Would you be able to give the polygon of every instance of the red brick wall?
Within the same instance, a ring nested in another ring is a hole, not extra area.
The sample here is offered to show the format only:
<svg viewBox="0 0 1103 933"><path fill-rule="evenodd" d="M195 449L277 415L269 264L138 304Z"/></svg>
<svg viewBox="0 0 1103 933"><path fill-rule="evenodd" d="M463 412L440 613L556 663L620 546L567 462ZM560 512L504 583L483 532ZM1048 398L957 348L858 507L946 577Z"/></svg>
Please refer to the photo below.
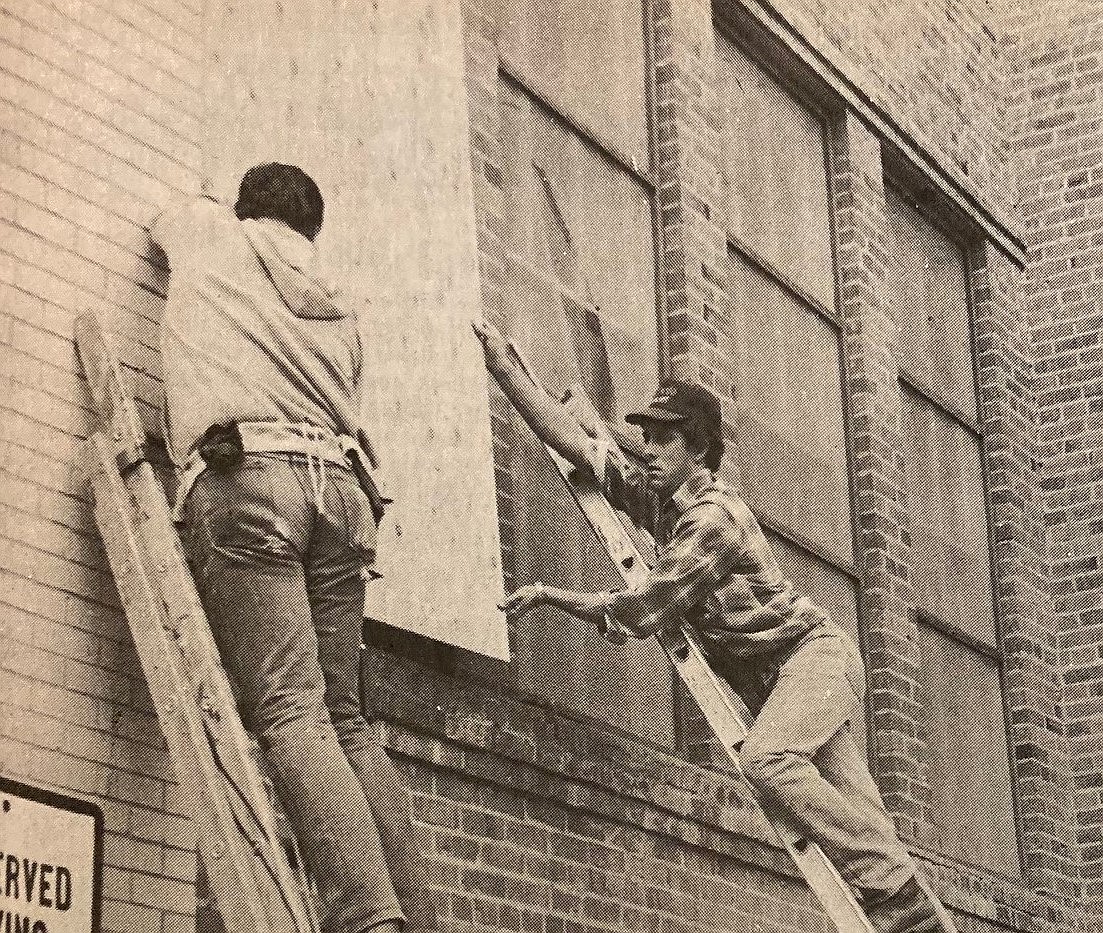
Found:
<svg viewBox="0 0 1103 933"><path fill-rule="evenodd" d="M132 365L148 402L157 396L151 380L163 276L148 262L146 223L165 200L196 182L202 46L198 0L6 2L0 3L0 164L0 662L0 773L89 798L105 813L104 931L184 931L192 924L195 862L190 821L182 816L172 772L92 520L80 474L81 443L88 430L87 401L72 342L72 321L77 312L97 309L120 335L123 354Z"/></svg>
<svg viewBox="0 0 1103 933"><path fill-rule="evenodd" d="M1046 495L1045 527L1052 572L1052 593L1057 616L1062 661L1066 669L1062 707L1070 740L1086 898L1103 903L1103 666L1103 510L1099 505L1103 478L1099 465L1103 442L1103 348L1103 170L1103 3L1086 0L1049 5L1048 30L1038 32L1034 10L1016 4L1008 19L1022 38L1014 48L1016 79L1011 100L1019 181L1020 208L1030 247L1030 259L1024 283L1026 301L1035 322L1034 345L1038 378L1038 424L1041 483Z"/></svg>

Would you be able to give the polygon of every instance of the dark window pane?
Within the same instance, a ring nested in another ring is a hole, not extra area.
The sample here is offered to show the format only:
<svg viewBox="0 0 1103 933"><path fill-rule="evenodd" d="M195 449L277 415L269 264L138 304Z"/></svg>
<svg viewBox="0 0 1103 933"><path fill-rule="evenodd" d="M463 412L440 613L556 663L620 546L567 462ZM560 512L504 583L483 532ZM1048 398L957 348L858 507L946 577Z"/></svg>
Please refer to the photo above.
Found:
<svg viewBox="0 0 1103 933"><path fill-rule="evenodd" d="M928 743L934 838L930 841L937 850L985 868L1017 876L1019 867L1006 726L999 671L995 662L986 656L952 640L931 626L920 625L922 668L920 685L924 732Z"/></svg>
<svg viewBox="0 0 1103 933"><path fill-rule="evenodd" d="M857 595L853 579L836 568L798 548L774 533L767 531L767 537L776 555L781 569L798 594L806 596L858 641L858 614ZM865 710L856 708L852 729L857 744L866 754L867 738Z"/></svg>
<svg viewBox="0 0 1103 933"><path fill-rule="evenodd" d="M834 280L822 122L725 38L716 36L724 122L725 186L729 193L728 224L731 233L746 242L827 307L834 307Z"/></svg>
<svg viewBox="0 0 1103 933"><path fill-rule="evenodd" d="M890 189L885 189L891 235L888 289L896 308L900 327L902 369L922 387L951 403L968 416L976 418L976 394L973 371L969 308L964 254L961 249L932 225L902 197Z"/></svg>
<svg viewBox="0 0 1103 933"><path fill-rule="evenodd" d="M645 61L642 5L639 0L611 0L598 4L585 0L499 0L504 10L500 22L499 47L507 63L517 68L526 80L557 107L596 134L606 138L645 171L649 168L645 84Z"/></svg>
<svg viewBox="0 0 1103 933"><path fill-rule="evenodd" d="M838 335L833 327L736 254L731 254L728 266L729 292L736 310L719 350L733 360L736 376L736 436L731 453L738 463L740 483L753 510L823 547L846 564L852 557L852 537Z"/></svg>
<svg viewBox="0 0 1103 933"><path fill-rule="evenodd" d="M977 438L914 392L904 391L903 402L906 433L905 457L908 497L908 512L917 603L928 613L961 628L988 644L996 641L985 495L983 490L981 452Z"/></svg>
<svg viewBox="0 0 1103 933"><path fill-rule="evenodd" d="M503 115L505 247L504 292L508 332L554 394L582 382L598 410L618 420L631 407L645 405L655 388L658 371L652 220L648 195L631 176L608 161L511 83L499 85ZM599 718L659 742L673 742L673 692L671 668L654 640L613 648L590 625L545 608L518 621L513 637L519 687L573 711ZM618 588L622 583L545 454L517 417L506 458L513 481L512 540L516 583L543 580L550 585L587 590Z"/></svg>

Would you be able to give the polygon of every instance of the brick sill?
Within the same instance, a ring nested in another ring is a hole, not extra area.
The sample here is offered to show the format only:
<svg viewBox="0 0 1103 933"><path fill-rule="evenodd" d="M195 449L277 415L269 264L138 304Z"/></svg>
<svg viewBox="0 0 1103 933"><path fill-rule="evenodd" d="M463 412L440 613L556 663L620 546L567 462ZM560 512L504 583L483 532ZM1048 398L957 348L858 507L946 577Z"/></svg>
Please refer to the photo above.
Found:
<svg viewBox="0 0 1103 933"><path fill-rule="evenodd" d="M688 846L697 846L778 875L795 878L796 872L784 851L771 842L770 829L744 786L725 773L694 765L629 736L573 719L510 690L470 679L463 680L376 648L367 648L363 660L366 708L376 718L385 746L400 757L578 809L596 817L632 826ZM955 863L933 852L915 851L940 895L954 910L1019 930L1050 929L1051 924L1071 921L1078 913L1074 898L1033 892L1020 882Z"/></svg>

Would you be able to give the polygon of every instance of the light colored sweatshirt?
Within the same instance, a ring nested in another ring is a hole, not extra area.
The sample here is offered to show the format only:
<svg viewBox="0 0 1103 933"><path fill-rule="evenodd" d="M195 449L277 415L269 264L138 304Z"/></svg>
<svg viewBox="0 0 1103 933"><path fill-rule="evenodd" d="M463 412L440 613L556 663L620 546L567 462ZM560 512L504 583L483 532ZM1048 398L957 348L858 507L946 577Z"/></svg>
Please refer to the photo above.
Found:
<svg viewBox="0 0 1103 933"><path fill-rule="evenodd" d="M310 424L341 434L355 434L359 425L360 383L363 355L355 314L340 305L318 271L313 243L282 223L268 219L239 221L231 208L205 198L162 213L150 230L154 241L167 253L171 272L167 303L161 329L161 339L170 445L177 460L182 461L210 425L230 421L278 421Z"/></svg>

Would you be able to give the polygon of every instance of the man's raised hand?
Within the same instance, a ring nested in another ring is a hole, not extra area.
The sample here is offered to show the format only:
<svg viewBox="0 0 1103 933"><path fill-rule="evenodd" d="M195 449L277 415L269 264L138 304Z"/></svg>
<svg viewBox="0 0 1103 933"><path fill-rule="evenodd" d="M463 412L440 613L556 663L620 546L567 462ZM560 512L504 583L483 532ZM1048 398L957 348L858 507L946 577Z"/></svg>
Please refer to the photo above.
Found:
<svg viewBox="0 0 1103 933"><path fill-rule="evenodd" d="M506 370L513 361L509 342L494 325L484 320L472 321L473 329L483 347L488 369L496 375Z"/></svg>

